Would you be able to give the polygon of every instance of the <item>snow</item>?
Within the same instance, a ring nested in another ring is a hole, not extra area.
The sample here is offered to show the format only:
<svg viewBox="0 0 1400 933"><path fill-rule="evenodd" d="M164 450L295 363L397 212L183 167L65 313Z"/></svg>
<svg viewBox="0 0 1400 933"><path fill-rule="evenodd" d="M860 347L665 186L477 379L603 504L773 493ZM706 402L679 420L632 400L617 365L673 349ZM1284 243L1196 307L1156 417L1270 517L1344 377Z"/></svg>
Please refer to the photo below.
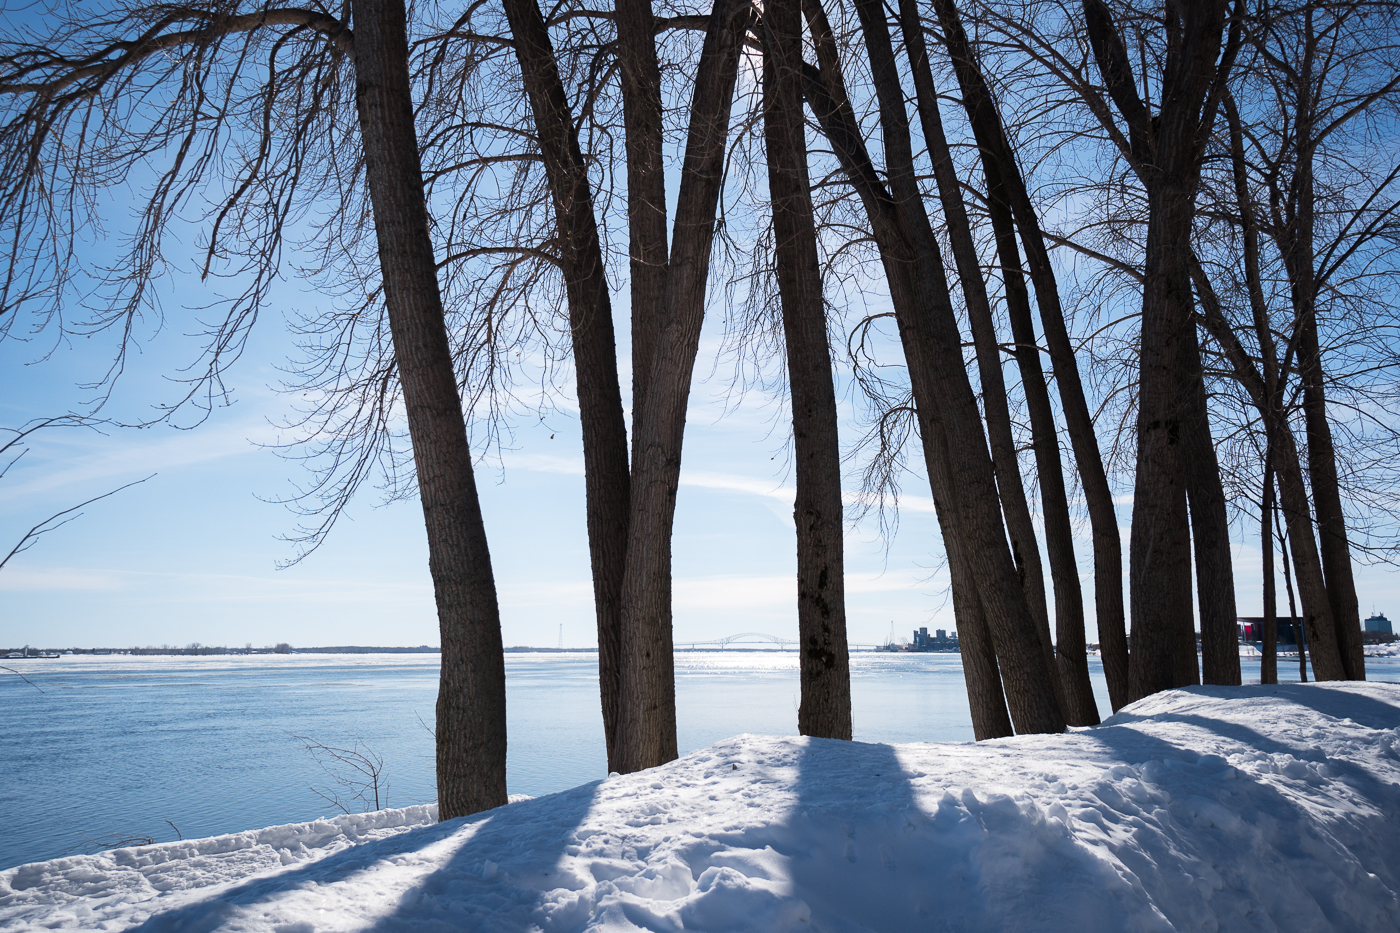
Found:
<svg viewBox="0 0 1400 933"><path fill-rule="evenodd" d="M657 768L439 824L431 807L417 807L53 860L0 872L0 931L51 929L303 933L346 931L700 931L1113 930L1400 930L1400 685L1358 683L1196 688L1160 694L1130 706L1098 728L972 744L876 745L790 737L738 736Z"/></svg>

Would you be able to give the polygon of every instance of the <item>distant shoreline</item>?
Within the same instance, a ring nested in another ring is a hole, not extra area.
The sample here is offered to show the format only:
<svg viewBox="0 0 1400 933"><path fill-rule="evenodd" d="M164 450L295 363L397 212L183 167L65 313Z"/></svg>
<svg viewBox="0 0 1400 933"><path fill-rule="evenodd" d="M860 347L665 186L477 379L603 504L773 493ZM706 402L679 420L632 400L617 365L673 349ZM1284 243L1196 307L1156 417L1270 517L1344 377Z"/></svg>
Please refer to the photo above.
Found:
<svg viewBox="0 0 1400 933"><path fill-rule="evenodd" d="M278 656L324 654L441 654L440 646L336 646L288 648L281 650L270 648L237 648L202 646L195 647L85 648L37 648L29 645L29 660L38 660L39 653L80 656L94 655L99 656ZM769 647L730 645L725 647L675 647L674 652L681 653L721 651L730 652L768 652L777 653L797 650L795 646ZM517 645L504 647L504 653L597 653L597 647L537 647ZM23 648L0 648L0 658L11 651L18 652ZM853 646L852 651L869 651L873 649Z"/></svg>

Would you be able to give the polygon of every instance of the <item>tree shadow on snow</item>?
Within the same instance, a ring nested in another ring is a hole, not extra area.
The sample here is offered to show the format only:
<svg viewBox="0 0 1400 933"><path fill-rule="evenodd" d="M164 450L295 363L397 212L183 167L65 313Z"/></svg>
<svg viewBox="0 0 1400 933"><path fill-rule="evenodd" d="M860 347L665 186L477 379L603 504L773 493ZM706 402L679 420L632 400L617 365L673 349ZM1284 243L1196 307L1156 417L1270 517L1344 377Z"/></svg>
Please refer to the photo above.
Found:
<svg viewBox="0 0 1400 933"><path fill-rule="evenodd" d="M908 930L907 921L921 916L930 900L930 886L909 884L911 871L918 871L919 854L903 844L907 829L923 820L911 781L916 776L905 771L892 745L806 737L798 751L795 805L781 828L780 844L796 893L812 910L812 926L827 932Z"/></svg>
<svg viewBox="0 0 1400 933"><path fill-rule="evenodd" d="M555 864L589 811L600 780L570 790L357 845L278 874L256 878L201 901L156 914L134 930L143 933L211 933L228 925L241 927L261 912L279 933L313 933L318 904L334 905L338 898L332 886L345 886L351 907L367 887L391 888L400 872L413 872L421 865L421 876L400 895L393 909L367 921L364 931L452 930L527 929L527 924L492 925L467 908L490 905L492 914L527 915L533 907L531 881L512 876L526 869L522 862ZM280 916L276 902L298 891L321 890L319 898L302 911L308 917ZM432 851L438 844L451 848L453 836L471 832L450 854ZM473 890L494 884L494 892ZM344 922L343 908L332 915Z"/></svg>
<svg viewBox="0 0 1400 933"><path fill-rule="evenodd" d="M1123 831L1140 819L1151 818L1161 830L1155 841L1134 830L1137 844L1117 848L1114 855L1141 880L1161 912L1175 925L1195 926L1201 915L1212 914L1224 930L1258 928L1250 915L1260 907L1283 929L1371 928L1374 918L1358 916L1356 899L1338 882L1350 877L1354 885L1366 880L1373 901L1361 914L1383 910L1390 923L1398 911L1395 891L1400 880L1389 866L1400 861L1400 833L1363 834L1350 804L1339 805L1324 831L1317 825L1317 809L1327 807L1327 797L1307 803L1307 794L1284 794L1276 785L1211 757L1126 726L1135 721L1194 725L1248 749L1273 755L1291 755L1300 762L1286 767L1285 776L1317 786L1336 777L1388 815L1400 813L1400 788L1347 760L1327 758L1325 772L1315 769L1323 756L1302 740L1297 745L1275 739L1241 724L1191 714L1160 713L1145 718L1119 712L1112 721L1079 734L1109 749L1115 759L1135 767L1141 783L1106 782L1093 789L1105 805L1101 825ZM1280 687L1279 692L1300 693L1288 698L1326 713L1331 704L1324 690ZM1396 708L1377 703L1369 712L1394 719Z"/></svg>

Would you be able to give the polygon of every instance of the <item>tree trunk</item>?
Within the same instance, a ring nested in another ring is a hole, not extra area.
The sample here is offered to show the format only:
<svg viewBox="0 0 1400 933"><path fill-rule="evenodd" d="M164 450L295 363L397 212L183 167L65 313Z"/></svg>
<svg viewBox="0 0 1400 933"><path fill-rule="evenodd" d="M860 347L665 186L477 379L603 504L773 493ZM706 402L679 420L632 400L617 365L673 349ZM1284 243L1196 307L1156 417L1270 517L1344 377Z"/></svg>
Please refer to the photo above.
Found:
<svg viewBox="0 0 1400 933"><path fill-rule="evenodd" d="M1089 677L1082 597L1073 542L1073 530L1060 458L1059 443L1051 401L1039 362L1039 354L1011 216L998 166L987 165L988 209L991 214L1003 270L1008 312L1016 345L1016 356L1026 397L1040 482L1042 511L1055 595L1058 669L1066 700L1066 714L1070 724L1078 726L1096 725L1100 722Z"/></svg>
<svg viewBox="0 0 1400 933"><path fill-rule="evenodd" d="M1228 42L1224 44L1225 0L1206 0L1171 8L1163 20L1168 42L1160 79L1163 90L1159 112L1154 116L1138 95L1138 85L1123 41L1103 0L1084 0L1083 7L1091 48L1101 76L1128 129L1132 164L1146 191L1148 209L1139 364L1136 477L1130 545L1130 604L1133 648L1129 679L1134 697L1195 681L1198 676L1190 597L1190 541L1187 502L1187 469L1177 395L1181 382L1182 340L1194 339L1190 261L1196 190L1217 101L1240 41L1239 23L1233 24Z"/></svg>
<svg viewBox="0 0 1400 933"><path fill-rule="evenodd" d="M1276 349L1263 290L1259 257L1258 229L1254 219L1252 197L1250 193L1242 129L1235 102L1227 89L1222 98L1223 108L1226 114L1235 194L1243 240L1246 283L1262 369L1255 392L1255 405L1266 420L1273 409L1281 410L1280 385ZM1276 505L1274 478L1272 433L1266 429L1266 447L1263 467L1264 481L1261 511L1261 543L1264 565L1264 657L1261 663L1261 682L1277 684L1277 651L1276 582L1273 575L1273 546L1272 523ZM1237 352L1239 366L1245 366L1242 346Z"/></svg>
<svg viewBox="0 0 1400 933"><path fill-rule="evenodd" d="M663 106L660 70L655 43L655 19L651 0L616 0L617 57L621 75L627 173L627 210L629 218L633 389L632 407L634 422L632 464L639 460L635 421L649 388L659 331L663 324L668 262Z"/></svg>
<svg viewBox="0 0 1400 933"><path fill-rule="evenodd" d="M1276 393L1270 397L1265 383L1223 315L1218 299L1198 261L1193 255L1189 257L1190 273L1196 284L1206 325L1224 350L1237 380L1250 396L1261 415L1273 459L1272 468L1278 481L1281 504L1287 524L1290 546L1298 576L1304 619L1313 653L1314 672L1319 679L1345 679L1313 530L1296 441Z"/></svg>
<svg viewBox="0 0 1400 933"><path fill-rule="evenodd" d="M850 679L844 595L843 512L838 422L809 179L801 87L802 35L798 0L769 0L764 9L764 125L774 237L774 256L787 353L796 473L794 518L796 527L801 697L797 721L800 734L849 740L852 736Z"/></svg>
<svg viewBox="0 0 1400 933"><path fill-rule="evenodd" d="M622 605L622 663L619 751L620 771L631 772L662 764L677 757L671 603L671 541L688 397L703 317L706 286L741 38L748 27L749 13L734 0L719 0L712 9L696 78L687 146L683 164L660 329L656 333L649 388L639 401L634 426L632 484Z"/></svg>
<svg viewBox="0 0 1400 933"><path fill-rule="evenodd" d="M961 341L941 259L917 181L900 78L883 9L878 0L857 0L856 4L879 104L894 226L911 258L925 312L914 316L895 308L917 406L921 411L936 406L944 422L948 459L957 493L957 515L966 540L967 554L990 626L1012 719L1019 732L1060 732L1066 723L1056 698L1053 670L1049 667L1006 540L992 466L981 424L981 416L962 361Z"/></svg>
<svg viewBox="0 0 1400 933"><path fill-rule="evenodd" d="M1187 657L1195 665L1194 625L1191 604L1191 562L1185 475L1177 398L1182 341L1192 324L1183 311L1191 305L1190 285L1181 283L1179 249L1189 241L1194 199L1180 185L1164 182L1150 191L1140 348L1135 489L1130 541L1131 693L1137 698L1198 680L1185 675Z"/></svg>
<svg viewBox="0 0 1400 933"><path fill-rule="evenodd" d="M1201 683L1235 685L1241 684L1236 607L1228 519L1218 462L1211 435L1199 345L1193 324L1183 341L1181 416L1196 574L1201 640ZM1195 650L1191 653L1190 674L1196 674Z"/></svg>
<svg viewBox="0 0 1400 933"><path fill-rule="evenodd" d="M1111 704L1115 710L1129 702L1128 657L1123 611L1121 542L1116 513L1058 293L1058 287L1038 219L991 94L966 35L954 0L933 1L984 165L994 164L1016 223L1019 227L1074 455L1083 484L1093 538L1097 627ZM1078 613L1069 616L1074 629L1063 634L1061 657L1083 639L1082 593ZM1087 678L1087 657L1082 664L1071 654L1072 680L1079 684L1079 716L1084 717L1090 708L1082 702L1083 683ZM1052 556L1052 577L1056 574Z"/></svg>
<svg viewBox="0 0 1400 933"><path fill-rule="evenodd" d="M1279 480L1280 496L1290 544L1315 678L1319 680L1343 680L1348 678L1341 656L1308 506L1307 494L1296 444L1286 424L1275 428L1275 436L1270 440L1276 456L1274 467Z"/></svg>
<svg viewBox="0 0 1400 933"><path fill-rule="evenodd" d="M630 481L626 426L622 407L610 297L586 164L546 23L535 0L503 0L529 101L556 215L560 265L565 279L583 441L587 523L598 635L600 691L609 770L617 770L617 726L619 711L621 636L621 592L626 553Z"/></svg>
<svg viewBox="0 0 1400 933"><path fill-rule="evenodd" d="M1327 414L1320 349L1318 342L1314 309L1302 335L1300 361L1303 376L1305 421L1307 433L1309 476L1317 522L1322 564L1341 657L1348 679L1365 680L1365 665L1358 600L1339 485L1334 443Z"/></svg>
<svg viewBox="0 0 1400 933"><path fill-rule="evenodd" d="M1306 656L1303 631L1298 622L1299 617L1294 597L1294 592L1290 572L1287 542L1287 536L1280 527L1280 535L1283 539L1282 558L1285 585L1296 645L1298 651L1300 683L1308 683Z"/></svg>
<svg viewBox="0 0 1400 933"><path fill-rule="evenodd" d="M1266 443L1266 449L1263 468L1264 476L1261 499L1261 517L1260 536L1262 560L1263 590L1263 655L1261 661L1261 684L1277 684L1277 614L1276 581L1274 575L1274 546L1272 522L1275 507L1274 484L1271 462L1271 452Z"/></svg>
<svg viewBox="0 0 1400 933"><path fill-rule="evenodd" d="M916 5L910 0L901 0L900 9L903 36L913 69L918 112L933 165L950 244L953 251L974 340L992 460L1009 541L1027 603L1035 619L1048 666L1055 668L1055 646L1050 633L1040 552L1018 462L1000 356L1000 348L975 243L937 103L937 95ZM1083 725L1081 711L1069 704L1062 676L1054 679L1057 699L1072 725ZM1063 606L1057 577L1057 620ZM1077 571L1073 583L1078 594Z"/></svg>
<svg viewBox="0 0 1400 933"><path fill-rule="evenodd" d="M402 0L357 0L354 11L356 95L387 310L402 389L425 520L442 647L436 726L437 774L440 819L449 819L506 804L505 678L498 605L458 388L446 329L428 223L410 85L405 7Z"/></svg>
<svg viewBox="0 0 1400 933"><path fill-rule="evenodd" d="M989 622L958 516L958 491L948 459L948 441L938 405L917 405L920 434L932 492L949 564L952 592L975 737L980 740L1012 734ZM804 92L868 214L889 284L892 305L910 317L923 312L908 253L894 220L892 201L870 159L845 90L835 39L818 0L804 0L803 6L813 38L819 68L804 66ZM926 368L918 345L907 346L909 371L923 373Z"/></svg>
<svg viewBox="0 0 1400 933"><path fill-rule="evenodd" d="M1318 50L1311 8L1304 11L1306 36L1299 72L1291 83L1295 91L1296 153L1295 176L1289 190L1293 222L1277 232L1290 280L1290 292L1299 329L1298 365L1302 379L1309 476L1319 533L1320 550L1339 653L1348 679L1365 679L1359 610L1339 486L1334 443L1326 412L1325 385L1318 334L1315 240L1315 192L1314 161L1316 142L1315 111L1313 92L1313 67Z"/></svg>

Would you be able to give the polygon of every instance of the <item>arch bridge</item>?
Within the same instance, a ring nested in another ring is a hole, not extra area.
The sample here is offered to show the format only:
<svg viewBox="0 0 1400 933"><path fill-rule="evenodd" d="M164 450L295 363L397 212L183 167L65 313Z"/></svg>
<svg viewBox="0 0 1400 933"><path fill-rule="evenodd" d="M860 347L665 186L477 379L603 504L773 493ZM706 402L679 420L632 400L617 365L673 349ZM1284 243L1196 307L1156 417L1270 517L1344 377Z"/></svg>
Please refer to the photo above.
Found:
<svg viewBox="0 0 1400 933"><path fill-rule="evenodd" d="M788 639L766 633L747 632L730 635L716 640L688 642L677 642L675 647L688 649L725 648L731 645L748 645L771 644L782 648L795 647L799 642L795 639Z"/></svg>
<svg viewBox="0 0 1400 933"><path fill-rule="evenodd" d="M676 650L704 650L717 648L723 649L733 645L737 647L768 645L773 645L781 649L796 648L800 642L796 639L783 638L766 633L752 632L732 634L715 640L686 642L678 641L673 644ZM847 647L852 650L873 650L882 646L851 643Z"/></svg>

